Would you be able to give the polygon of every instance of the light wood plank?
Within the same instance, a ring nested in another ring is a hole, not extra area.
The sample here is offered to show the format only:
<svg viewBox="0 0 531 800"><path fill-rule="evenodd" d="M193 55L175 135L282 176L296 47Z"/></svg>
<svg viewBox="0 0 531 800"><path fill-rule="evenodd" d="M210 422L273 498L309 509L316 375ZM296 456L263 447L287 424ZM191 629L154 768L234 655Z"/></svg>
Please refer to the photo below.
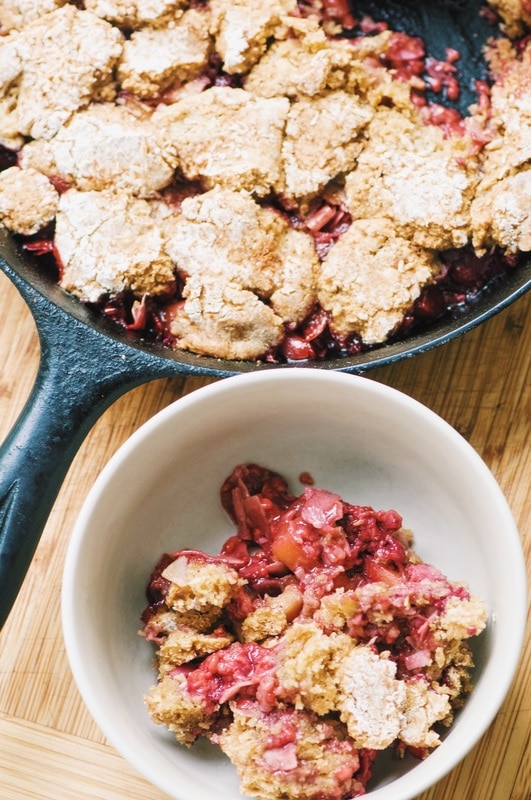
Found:
<svg viewBox="0 0 531 800"><path fill-rule="evenodd" d="M60 492L16 604L0 636L0 797L4 800L137 800L164 800L164 796L140 778L106 742L82 702L74 684L66 658L59 617L61 573L70 532L92 482L121 443L146 420L180 396L211 382L212 378L156 380L121 397L95 424L74 460ZM395 365L371 371L366 375L406 392L434 410L464 435L483 457L504 490L522 536L527 565L531 571L530 424L529 366L531 353L531 295L526 296L476 330L440 348ZM531 640L528 634L518 673L501 711L488 732L456 770L416 800L529 800ZM7 434L30 392L39 359L39 341L29 312L10 282L0 273L0 440Z"/></svg>
<svg viewBox="0 0 531 800"><path fill-rule="evenodd" d="M54 731L39 725L4 716L0 718L0 729L2 776L2 800L57 800L58 796L67 800L121 800L166 800L167 796L159 791L135 772L112 748L71 735ZM19 762L24 753L23 770Z"/></svg>

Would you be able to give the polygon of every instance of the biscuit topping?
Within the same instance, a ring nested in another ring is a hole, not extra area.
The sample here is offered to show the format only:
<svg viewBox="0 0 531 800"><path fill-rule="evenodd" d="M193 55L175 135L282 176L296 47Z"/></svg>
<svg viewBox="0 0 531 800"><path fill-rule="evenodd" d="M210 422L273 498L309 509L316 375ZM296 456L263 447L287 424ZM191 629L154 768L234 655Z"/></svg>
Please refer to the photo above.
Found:
<svg viewBox="0 0 531 800"><path fill-rule="evenodd" d="M82 6L73 0L0 0L0 163L28 174L10 173L1 183L1 221L36 258L47 253L47 266L55 258L60 285L119 325L173 348L224 359L282 363L355 355L410 336L456 309L460 314L523 262L522 254L530 251L531 45L526 36L530 12L523 0L488 0L500 20L499 38L491 37L484 49L488 79L476 82L477 101L463 115L453 106L460 98L460 53L450 41L442 61L427 52L423 40L352 10L349 3L285 0L87 0Z"/></svg>

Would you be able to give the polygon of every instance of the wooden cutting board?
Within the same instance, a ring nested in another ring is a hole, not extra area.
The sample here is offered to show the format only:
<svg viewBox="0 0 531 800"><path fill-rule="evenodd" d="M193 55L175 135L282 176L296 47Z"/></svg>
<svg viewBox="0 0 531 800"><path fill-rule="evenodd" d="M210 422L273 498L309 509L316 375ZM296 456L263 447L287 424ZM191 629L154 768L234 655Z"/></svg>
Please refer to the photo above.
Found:
<svg viewBox="0 0 531 800"><path fill-rule="evenodd" d="M116 402L94 426L73 462L51 514L25 583L0 637L0 800L166 800L166 796L139 776L104 739L80 699L69 670L60 627L60 585L66 547L73 524L94 479L122 442L151 416L177 398L214 379L176 378L155 381L132 391ZM529 439L530 401L529 370L531 346L531 293L479 328L442 347L401 363L369 372L370 377L410 394L447 420L473 445L493 472L506 495L520 531L529 569L531 565L530 443ZM416 800L530 800L531 651L528 634L519 669L503 707L487 733L451 774ZM29 312L9 281L0 273L0 439L6 435L29 394L38 363L39 341Z"/></svg>

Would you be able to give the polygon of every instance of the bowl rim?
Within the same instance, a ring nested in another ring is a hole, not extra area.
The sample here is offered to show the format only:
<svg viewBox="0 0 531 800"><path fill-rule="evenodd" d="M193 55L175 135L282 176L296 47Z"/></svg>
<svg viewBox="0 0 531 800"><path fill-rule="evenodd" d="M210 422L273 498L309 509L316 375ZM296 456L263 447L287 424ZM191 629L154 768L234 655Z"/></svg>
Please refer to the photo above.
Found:
<svg viewBox="0 0 531 800"><path fill-rule="evenodd" d="M327 386L344 384L381 394L391 402L408 406L431 424L440 427L450 438L451 445L467 455L492 491L497 495L508 524L504 548L509 554L513 569L515 594L521 601L515 605L515 621L512 651L504 653L506 667L503 675L489 691L488 700L482 708L482 723L448 759L434 758L451 736L451 728L448 737L429 759L419 763L405 775L394 779L391 783L368 792L366 796L372 800L410 800L435 784L458 765L479 740L495 718L512 684L519 663L525 635L527 592L525 565L519 534L506 498L492 473L475 449L460 433L441 417L422 403L397 389L364 376L308 368L289 371L281 369L235 375L200 388L177 399L151 417L127 438L101 470L85 499L75 524L68 547L63 572L61 606L62 629L68 659L75 682L84 702L98 726L115 749L148 781L178 800L188 800L186 776L182 776L181 793L148 764L138 764L129 746L121 741L108 715L98 699L98 692L92 684L83 656L83 638L80 634L75 613L76 577L86 532L103 490L114 475L155 430L187 412L199 401L206 399L221 404L222 397L237 392L240 385L292 381L302 383L307 380L319 382ZM193 791L191 782L188 791Z"/></svg>

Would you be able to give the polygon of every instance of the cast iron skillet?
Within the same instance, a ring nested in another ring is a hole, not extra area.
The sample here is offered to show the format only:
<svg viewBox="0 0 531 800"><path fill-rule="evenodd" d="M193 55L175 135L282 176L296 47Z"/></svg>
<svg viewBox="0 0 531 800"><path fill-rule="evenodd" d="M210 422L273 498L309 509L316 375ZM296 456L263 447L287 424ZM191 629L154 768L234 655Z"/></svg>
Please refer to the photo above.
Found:
<svg viewBox="0 0 531 800"><path fill-rule="evenodd" d="M64 477L79 447L95 421L120 396L132 388L154 379L176 375L225 377L258 369L271 369L272 365L227 361L171 351L141 341L131 333L119 331L103 319L98 318L39 271L34 259L21 250L7 232L0 227L0 267L15 285L30 308L38 330L41 348L40 366L32 392L17 422L0 449L0 627L8 616ZM372 2L362 3L362 9L376 19L386 19L394 29L422 36L431 55L444 59L445 47L452 46L461 52L460 68L462 92L458 106L462 112L476 99L472 89L472 78L481 77L481 46L494 31L478 14L479 3L453 0L444 3ZM472 309L432 327L429 331L364 354L313 364L316 368L358 373L410 357L442 344L475 327L508 305L531 287L531 259Z"/></svg>

